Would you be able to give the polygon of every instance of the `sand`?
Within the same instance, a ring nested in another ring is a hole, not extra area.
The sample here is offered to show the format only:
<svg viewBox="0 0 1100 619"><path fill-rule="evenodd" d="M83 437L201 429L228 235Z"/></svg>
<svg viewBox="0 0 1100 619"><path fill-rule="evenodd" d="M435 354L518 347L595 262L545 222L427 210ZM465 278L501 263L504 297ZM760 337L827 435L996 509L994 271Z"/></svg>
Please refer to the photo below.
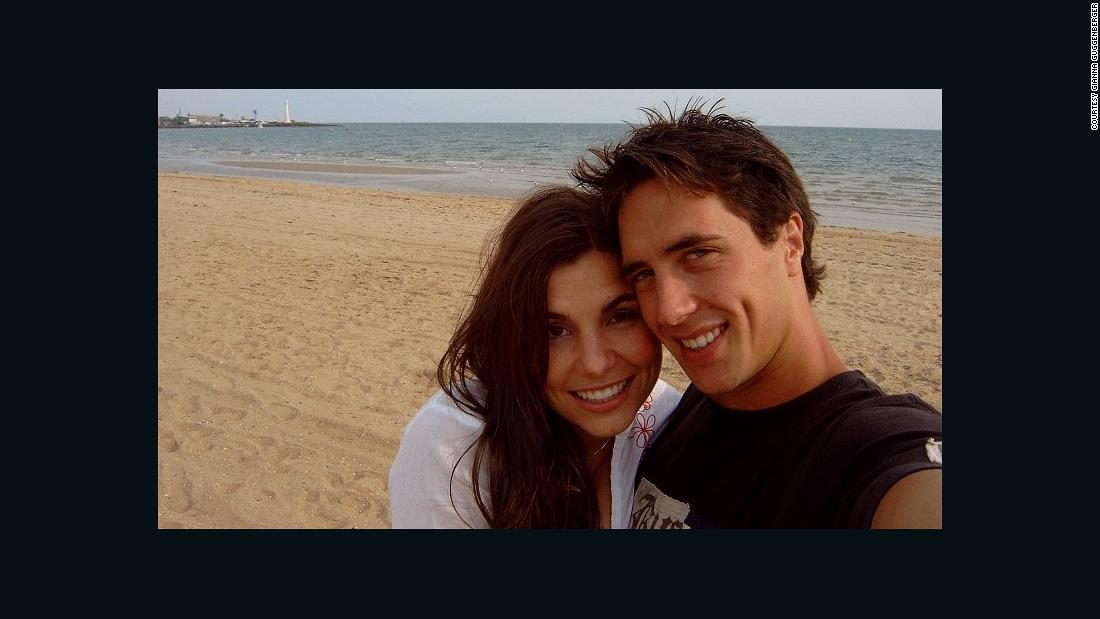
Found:
<svg viewBox="0 0 1100 619"><path fill-rule="evenodd" d="M434 369L474 284L484 239L501 223L513 200L382 191L258 179L158 172L158 274L157 523L160 528L389 528L387 474L407 420L436 389ZM942 239L905 234L822 228L813 246L829 270L815 308L842 358L891 391L912 391L942 410ZM667 351L662 377L682 390L689 382Z"/></svg>

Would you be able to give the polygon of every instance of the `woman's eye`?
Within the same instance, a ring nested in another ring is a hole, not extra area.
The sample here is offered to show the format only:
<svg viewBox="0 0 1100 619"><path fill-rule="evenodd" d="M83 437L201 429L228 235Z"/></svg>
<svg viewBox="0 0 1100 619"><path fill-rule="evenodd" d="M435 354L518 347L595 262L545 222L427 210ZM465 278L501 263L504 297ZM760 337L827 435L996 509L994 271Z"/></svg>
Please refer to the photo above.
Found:
<svg viewBox="0 0 1100 619"><path fill-rule="evenodd" d="M562 337L569 332L563 327L559 325L550 325L548 329L549 338L554 339Z"/></svg>
<svg viewBox="0 0 1100 619"><path fill-rule="evenodd" d="M614 313L611 318L610 323L616 323L633 320L638 318L638 312L634 310L622 310Z"/></svg>

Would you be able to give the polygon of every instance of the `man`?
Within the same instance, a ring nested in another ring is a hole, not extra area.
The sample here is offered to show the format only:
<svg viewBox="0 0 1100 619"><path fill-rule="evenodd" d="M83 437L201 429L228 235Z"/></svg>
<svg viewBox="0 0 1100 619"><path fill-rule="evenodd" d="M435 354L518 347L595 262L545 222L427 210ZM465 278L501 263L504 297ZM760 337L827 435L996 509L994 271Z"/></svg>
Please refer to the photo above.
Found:
<svg viewBox="0 0 1100 619"><path fill-rule="evenodd" d="M637 528L763 527L942 528L942 415L915 395L887 395L860 371L848 369L827 339L811 307L824 272L811 255L815 218L800 180L787 156L749 122L711 110L687 109L674 119L648 109L649 123L633 129L618 146L595 150L598 163L579 162L573 173L584 187L601 192L610 217L617 219L625 274L634 288L643 318L693 381L664 430L644 457L636 483L632 525Z"/></svg>

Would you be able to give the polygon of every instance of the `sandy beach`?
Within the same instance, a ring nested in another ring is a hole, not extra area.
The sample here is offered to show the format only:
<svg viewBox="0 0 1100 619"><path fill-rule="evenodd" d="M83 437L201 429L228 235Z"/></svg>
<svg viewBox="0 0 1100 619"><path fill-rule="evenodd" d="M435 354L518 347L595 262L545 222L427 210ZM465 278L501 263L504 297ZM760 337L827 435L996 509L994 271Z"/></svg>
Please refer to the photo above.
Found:
<svg viewBox="0 0 1100 619"><path fill-rule="evenodd" d="M476 280L483 242L501 223L514 200L362 189L253 178L158 172L158 272L157 523L159 528L389 528L387 474L406 422L437 388L434 369ZM828 270L814 308L842 358L890 391L911 391L942 410L942 241L938 237L821 227L813 248ZM662 377L682 391L689 382L667 351Z"/></svg>

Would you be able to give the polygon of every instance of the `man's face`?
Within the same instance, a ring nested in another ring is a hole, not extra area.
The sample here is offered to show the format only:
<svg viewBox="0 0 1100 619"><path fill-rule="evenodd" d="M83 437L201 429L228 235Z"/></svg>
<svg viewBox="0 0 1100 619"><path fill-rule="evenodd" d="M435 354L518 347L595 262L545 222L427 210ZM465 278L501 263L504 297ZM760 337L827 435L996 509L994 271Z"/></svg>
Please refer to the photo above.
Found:
<svg viewBox="0 0 1100 619"><path fill-rule="evenodd" d="M634 288L642 316L698 388L723 405L734 407L745 401L745 396L782 369L776 360L792 319L791 277L801 283L801 242L792 242L784 230L772 246L763 246L745 220L732 213L718 195L695 196L653 178L634 187L624 198L618 221L625 276Z"/></svg>

